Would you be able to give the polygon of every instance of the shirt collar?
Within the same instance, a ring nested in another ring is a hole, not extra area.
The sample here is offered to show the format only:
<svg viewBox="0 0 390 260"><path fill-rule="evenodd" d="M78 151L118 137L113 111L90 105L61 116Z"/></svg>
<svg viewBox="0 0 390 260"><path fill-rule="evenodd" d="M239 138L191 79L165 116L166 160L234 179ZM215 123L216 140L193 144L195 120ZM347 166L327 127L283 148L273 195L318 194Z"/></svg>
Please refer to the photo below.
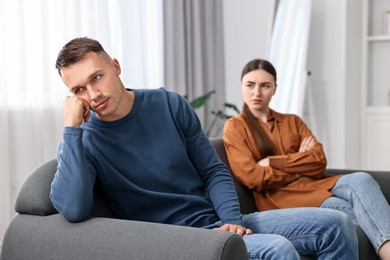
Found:
<svg viewBox="0 0 390 260"><path fill-rule="evenodd" d="M270 114L267 120L268 121L276 120L277 121L282 121L282 114L275 111L271 109L270 110Z"/></svg>

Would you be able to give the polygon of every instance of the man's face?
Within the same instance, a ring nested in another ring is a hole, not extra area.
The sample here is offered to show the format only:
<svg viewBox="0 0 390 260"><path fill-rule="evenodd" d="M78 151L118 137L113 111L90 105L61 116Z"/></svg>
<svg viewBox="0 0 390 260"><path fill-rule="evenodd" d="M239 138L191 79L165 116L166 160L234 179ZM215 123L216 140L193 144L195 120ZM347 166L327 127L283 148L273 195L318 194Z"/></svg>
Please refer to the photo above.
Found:
<svg viewBox="0 0 390 260"><path fill-rule="evenodd" d="M88 52L80 61L60 70L62 79L68 87L70 92L76 97L85 100L90 106L90 107L100 119L107 121L111 121L124 116L118 114L121 98L123 94L122 90L123 90L119 76L121 72L119 62L115 59L113 60L103 53Z"/></svg>

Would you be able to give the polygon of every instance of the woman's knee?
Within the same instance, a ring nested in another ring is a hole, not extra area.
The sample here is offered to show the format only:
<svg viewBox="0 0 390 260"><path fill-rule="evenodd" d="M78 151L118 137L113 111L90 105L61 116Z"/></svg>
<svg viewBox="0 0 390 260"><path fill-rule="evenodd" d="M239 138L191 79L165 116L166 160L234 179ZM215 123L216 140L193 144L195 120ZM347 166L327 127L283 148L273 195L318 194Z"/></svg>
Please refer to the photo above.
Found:
<svg viewBox="0 0 390 260"><path fill-rule="evenodd" d="M340 180L346 184L354 185L370 185L372 184L377 185L377 183L375 180L369 173L365 172L355 172L353 173L347 174L342 176Z"/></svg>

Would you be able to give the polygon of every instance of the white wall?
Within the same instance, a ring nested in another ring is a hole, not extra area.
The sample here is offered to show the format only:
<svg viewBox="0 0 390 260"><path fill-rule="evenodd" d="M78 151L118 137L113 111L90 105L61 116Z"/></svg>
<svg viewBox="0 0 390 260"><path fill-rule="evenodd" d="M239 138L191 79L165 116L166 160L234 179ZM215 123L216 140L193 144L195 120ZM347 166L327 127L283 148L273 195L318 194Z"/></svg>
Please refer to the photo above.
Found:
<svg viewBox="0 0 390 260"><path fill-rule="evenodd" d="M314 113L317 124L318 133L314 133L319 140L324 146L325 151L327 155L329 165L342 167L345 163L345 137L344 139L345 126L343 122L345 122L344 108L345 104L345 44L346 40L345 33L345 24L346 0L313 0L312 7L312 21L309 42L308 63L308 68L311 72L311 86L313 91L314 101Z"/></svg>
<svg viewBox="0 0 390 260"><path fill-rule="evenodd" d="M323 143L328 161L328 167L341 168L360 168L360 120L361 72L361 0L313 0L312 7L312 20L309 43L308 68L312 72L311 81L314 99L315 114L318 132L314 134Z"/></svg>
<svg viewBox="0 0 390 260"><path fill-rule="evenodd" d="M363 0L348 0L346 8L347 12L346 25L347 29L346 56L346 103L345 107L346 111L346 119L345 123L346 127L345 132L346 145L345 168L362 169L363 165L362 166L361 150L363 146L361 123L362 119L361 107L362 101L362 64L362 25L362 10Z"/></svg>

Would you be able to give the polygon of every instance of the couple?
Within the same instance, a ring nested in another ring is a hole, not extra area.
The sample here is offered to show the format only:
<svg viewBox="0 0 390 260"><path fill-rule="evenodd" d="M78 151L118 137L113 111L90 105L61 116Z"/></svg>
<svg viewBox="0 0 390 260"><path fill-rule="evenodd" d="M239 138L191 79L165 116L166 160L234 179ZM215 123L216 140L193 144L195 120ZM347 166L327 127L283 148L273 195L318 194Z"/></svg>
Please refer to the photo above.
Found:
<svg viewBox="0 0 390 260"><path fill-rule="evenodd" d="M119 218L211 229L223 230L236 233L243 237L250 259L300 259L300 255L316 255L318 259L358 259L357 239L353 223L347 215L339 211L323 208L301 208L270 210L241 215L233 183L227 167L219 160L211 143L203 131L196 115L183 97L162 88L154 90L127 89L120 79L121 69L119 62L108 55L98 41L88 38L76 38L67 43L58 54L56 68L72 95L66 98L65 104L63 136L58 148L57 156L58 166L51 188L50 197L55 207L64 218L72 222L82 221L88 218L93 204L93 187L97 180L101 183L105 198L112 210Z"/></svg>

